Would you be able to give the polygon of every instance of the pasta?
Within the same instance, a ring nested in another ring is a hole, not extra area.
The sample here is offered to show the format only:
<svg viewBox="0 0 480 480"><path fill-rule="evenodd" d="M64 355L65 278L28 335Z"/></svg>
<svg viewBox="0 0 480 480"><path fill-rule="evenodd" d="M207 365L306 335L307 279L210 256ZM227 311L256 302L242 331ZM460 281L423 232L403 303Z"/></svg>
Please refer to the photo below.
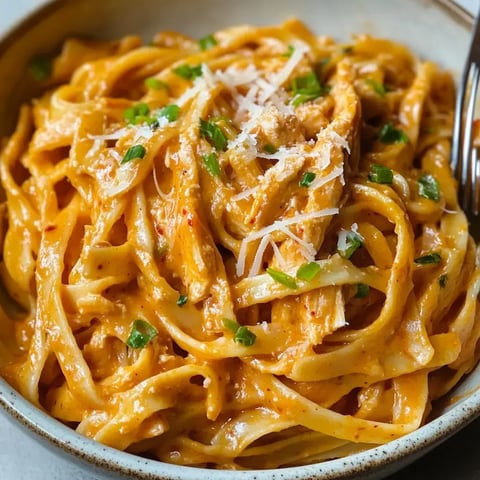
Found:
<svg viewBox="0 0 480 480"><path fill-rule="evenodd" d="M404 45L360 34L347 44L312 34L300 20L292 19L273 27L230 27L197 41L174 32L160 32L149 46L133 35L111 43L68 39L43 82L46 93L21 109L16 131L4 142L0 160L1 182L4 190L1 275L3 290L0 317L0 374L27 399L84 435L115 448L177 464L226 469L260 469L299 465L345 456L390 441L415 430L428 420L434 402L450 391L478 361L480 278L475 244L468 231L468 222L457 202L457 187L449 166L454 87L451 75L432 63L419 60Z"/></svg>

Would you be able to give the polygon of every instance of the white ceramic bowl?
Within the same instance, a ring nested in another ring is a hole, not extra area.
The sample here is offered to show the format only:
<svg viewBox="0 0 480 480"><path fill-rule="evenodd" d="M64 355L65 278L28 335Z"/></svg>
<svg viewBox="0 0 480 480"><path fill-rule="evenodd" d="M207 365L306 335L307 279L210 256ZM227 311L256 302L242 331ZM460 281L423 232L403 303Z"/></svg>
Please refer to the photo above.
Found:
<svg viewBox="0 0 480 480"><path fill-rule="evenodd" d="M142 33L148 40L154 32L164 29L181 31L196 37L223 27L240 23L274 24L294 15L303 20L317 33L329 34L338 39L348 39L351 33L369 32L377 36L385 36L405 43L421 56L435 60L458 74L461 70L468 43L470 23L467 15L459 9L454 13L447 3L431 0L270 0L174 0L76 0L51 2L14 27L0 42L0 138L11 131L18 105L35 92L24 72L28 61L34 54L54 50L67 35L85 35L103 38L116 38L128 33ZM480 413L480 366L449 396L451 400L438 416L416 432L387 444L350 457L307 466L265 471L216 471L170 465L138 457L106 447L83 437L46 415L23 399L4 381L0 378L0 404L14 422L27 428L42 442L56 448L73 462L79 462L97 478L120 478L124 476L141 479L197 480L289 480L378 479L396 471L418 458L476 418Z"/></svg>

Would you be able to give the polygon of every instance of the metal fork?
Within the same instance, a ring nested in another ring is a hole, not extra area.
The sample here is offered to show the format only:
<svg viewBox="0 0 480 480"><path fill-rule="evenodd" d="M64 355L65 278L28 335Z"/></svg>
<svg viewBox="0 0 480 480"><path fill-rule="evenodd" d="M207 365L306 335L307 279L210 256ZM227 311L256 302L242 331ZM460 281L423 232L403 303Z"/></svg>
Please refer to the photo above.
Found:
<svg viewBox="0 0 480 480"><path fill-rule="evenodd" d="M480 10L477 15L472 33L470 48L457 95L455 110L453 136L452 140L451 161L452 170L460 185L459 200L462 207L469 216L478 216L480 209L480 165L477 148L473 146L473 126L480 76Z"/></svg>

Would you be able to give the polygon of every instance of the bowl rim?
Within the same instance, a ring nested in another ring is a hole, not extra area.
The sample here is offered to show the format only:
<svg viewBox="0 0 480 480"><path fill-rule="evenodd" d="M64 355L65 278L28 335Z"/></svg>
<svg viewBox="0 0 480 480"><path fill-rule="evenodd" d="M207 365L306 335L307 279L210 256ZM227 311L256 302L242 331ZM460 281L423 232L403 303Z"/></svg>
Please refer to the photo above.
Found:
<svg viewBox="0 0 480 480"><path fill-rule="evenodd" d="M458 403L436 418L412 432L392 441L346 457L313 464L277 469L253 470L216 470L171 464L142 457L109 447L84 436L50 416L24 398L4 379L0 376L0 413L5 415L8 419L28 432L32 432L35 439L42 444L42 439L55 448L55 453L62 453L75 458L92 470L144 480L198 480L208 476L209 480L250 480L351 480L353 475L372 475L381 470L387 474L392 473L398 469L394 464L399 460L403 461L402 468L411 463L480 417L480 386L462 395ZM0 36L0 57L4 54L16 40L66 2L65 0L47 0L10 25ZM432 0L462 23L470 27L473 22L473 15L454 0ZM480 371L480 363L475 369Z"/></svg>
<svg viewBox="0 0 480 480"><path fill-rule="evenodd" d="M33 433L37 440L43 439L56 448L56 453L62 452L73 456L88 466L111 473L119 474L140 480L198 480L207 473L209 480L242 480L312 480L316 479L329 480L351 480L353 475L372 474L382 469L389 473L396 471L394 464L400 460L404 461L402 469L480 417L480 387L464 394L456 405L413 432L387 443L346 457L313 464L277 469L253 470L212 470L204 468L176 465L142 457L109 447L84 436L47 414L24 398L0 376L0 405L11 420L20 424L25 429Z"/></svg>

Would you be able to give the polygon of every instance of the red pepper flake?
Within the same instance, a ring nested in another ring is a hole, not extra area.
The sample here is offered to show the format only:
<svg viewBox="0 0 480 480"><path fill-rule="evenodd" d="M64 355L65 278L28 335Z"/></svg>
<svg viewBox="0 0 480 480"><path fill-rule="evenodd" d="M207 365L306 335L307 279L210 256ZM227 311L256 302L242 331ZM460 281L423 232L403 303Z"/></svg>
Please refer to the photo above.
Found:
<svg viewBox="0 0 480 480"><path fill-rule="evenodd" d="M193 225L194 217L192 213L188 211L188 209L184 207L182 209L182 215L187 217L187 223L191 228Z"/></svg>
<svg viewBox="0 0 480 480"><path fill-rule="evenodd" d="M46 232L50 232L56 230L57 226L55 225L47 225L44 230Z"/></svg>

